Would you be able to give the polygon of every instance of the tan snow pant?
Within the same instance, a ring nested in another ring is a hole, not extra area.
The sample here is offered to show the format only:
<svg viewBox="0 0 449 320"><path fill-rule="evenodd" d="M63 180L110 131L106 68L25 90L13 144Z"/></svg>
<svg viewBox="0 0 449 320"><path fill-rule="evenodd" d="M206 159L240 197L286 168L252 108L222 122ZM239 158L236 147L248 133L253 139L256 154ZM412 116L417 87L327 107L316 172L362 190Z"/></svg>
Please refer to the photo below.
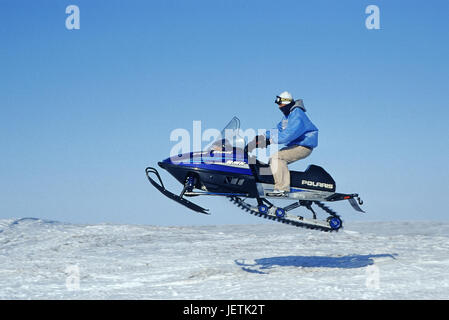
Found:
<svg viewBox="0 0 449 320"><path fill-rule="evenodd" d="M275 189L286 191L290 192L290 173L288 168L288 164L292 163L298 160L303 159L307 157L312 153L312 149L301 146L284 147L270 158L270 167L273 174L274 179L275 183Z"/></svg>

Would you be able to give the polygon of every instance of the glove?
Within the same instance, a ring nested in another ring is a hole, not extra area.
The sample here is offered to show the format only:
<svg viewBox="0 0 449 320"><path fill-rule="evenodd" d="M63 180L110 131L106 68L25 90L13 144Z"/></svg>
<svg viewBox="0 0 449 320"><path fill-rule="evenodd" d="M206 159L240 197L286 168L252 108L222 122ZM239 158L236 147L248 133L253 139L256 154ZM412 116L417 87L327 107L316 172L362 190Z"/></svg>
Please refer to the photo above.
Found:
<svg viewBox="0 0 449 320"><path fill-rule="evenodd" d="M252 141L247 144L247 149L249 153L253 151L254 149L259 148L265 148L269 143L264 135L257 135Z"/></svg>

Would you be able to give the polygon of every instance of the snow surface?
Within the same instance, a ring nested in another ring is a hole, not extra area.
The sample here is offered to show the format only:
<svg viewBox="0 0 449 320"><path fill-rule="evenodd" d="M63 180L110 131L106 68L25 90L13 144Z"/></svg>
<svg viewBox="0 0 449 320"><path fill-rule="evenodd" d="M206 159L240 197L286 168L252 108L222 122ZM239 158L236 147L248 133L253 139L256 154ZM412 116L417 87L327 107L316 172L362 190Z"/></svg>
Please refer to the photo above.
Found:
<svg viewBox="0 0 449 320"><path fill-rule="evenodd" d="M347 223L345 229L337 233L328 233L307 230L280 224L171 227L127 225L76 225L30 218L0 220L0 299L387 299L449 299L449 223L429 222L405 222Z"/></svg>

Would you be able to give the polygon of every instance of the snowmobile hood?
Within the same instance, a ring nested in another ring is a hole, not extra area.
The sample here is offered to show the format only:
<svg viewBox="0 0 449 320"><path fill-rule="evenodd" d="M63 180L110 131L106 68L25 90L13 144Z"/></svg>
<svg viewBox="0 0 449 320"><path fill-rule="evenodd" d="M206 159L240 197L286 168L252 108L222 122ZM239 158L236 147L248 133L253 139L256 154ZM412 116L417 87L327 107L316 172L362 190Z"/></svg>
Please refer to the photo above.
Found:
<svg viewBox="0 0 449 320"><path fill-rule="evenodd" d="M165 159L158 163L160 167L168 171L176 170L181 167L187 167L195 169L210 170L216 171L250 175L252 174L248 164L248 159L244 157L243 152L237 152L233 151L215 151L193 152L182 154Z"/></svg>

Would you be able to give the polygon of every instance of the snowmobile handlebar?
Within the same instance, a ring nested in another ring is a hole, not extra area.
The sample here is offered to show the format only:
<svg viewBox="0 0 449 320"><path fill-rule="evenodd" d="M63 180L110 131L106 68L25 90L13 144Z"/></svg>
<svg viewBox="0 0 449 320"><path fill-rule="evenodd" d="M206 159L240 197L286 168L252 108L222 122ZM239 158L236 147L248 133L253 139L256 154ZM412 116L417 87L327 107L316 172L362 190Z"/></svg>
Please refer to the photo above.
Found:
<svg viewBox="0 0 449 320"><path fill-rule="evenodd" d="M271 143L269 138L268 140L265 135L258 135L244 147L244 153L247 154L256 148L266 148ZM250 151L249 150L250 147L253 149Z"/></svg>
<svg viewBox="0 0 449 320"><path fill-rule="evenodd" d="M259 135L245 145L243 149L242 148L234 147L229 142L227 139L222 139L214 143L211 148L213 150L219 150L217 151L224 150L242 150L244 154L246 156L255 149L258 148L266 148L269 144L270 146L270 140L265 137L267 136L263 135Z"/></svg>

